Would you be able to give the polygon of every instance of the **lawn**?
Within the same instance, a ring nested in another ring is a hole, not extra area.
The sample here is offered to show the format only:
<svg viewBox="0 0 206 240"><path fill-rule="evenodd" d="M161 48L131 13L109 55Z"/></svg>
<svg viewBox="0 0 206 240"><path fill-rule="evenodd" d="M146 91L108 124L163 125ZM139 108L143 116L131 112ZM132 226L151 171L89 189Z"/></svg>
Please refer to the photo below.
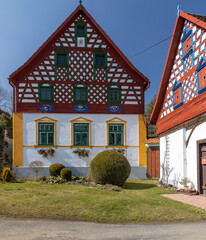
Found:
<svg viewBox="0 0 206 240"><path fill-rule="evenodd" d="M127 181L123 189L119 192L108 189L95 188L86 186L79 184L69 184L49 185L36 182L31 182L27 181L22 183L0 183L0 215L16 217L23 217L47 219L76 220L97 222L110 223L142 223L173 222L189 222L193 221L206 220L206 211L192 206L181 203L159 196L164 193L171 193L174 191L158 187L156 181Z"/></svg>

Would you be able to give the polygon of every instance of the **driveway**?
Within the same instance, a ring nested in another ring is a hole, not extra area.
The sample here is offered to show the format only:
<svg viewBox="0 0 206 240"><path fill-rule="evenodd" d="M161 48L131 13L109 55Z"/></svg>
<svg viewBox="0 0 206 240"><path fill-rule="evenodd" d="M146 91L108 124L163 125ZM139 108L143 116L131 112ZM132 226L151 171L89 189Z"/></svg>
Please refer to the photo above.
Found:
<svg viewBox="0 0 206 240"><path fill-rule="evenodd" d="M100 239L108 240L120 240L124 239L131 240L139 240L137 239L146 240L155 240L166 239L174 240L178 239L193 240L201 240L206 239L206 222L198 223L169 224L146 225L140 224L120 225L102 224L79 222L57 221L45 220L11 219L0 217L0 240L43 240L47 239L52 240L67 240L65 239L74 240L102 240Z"/></svg>

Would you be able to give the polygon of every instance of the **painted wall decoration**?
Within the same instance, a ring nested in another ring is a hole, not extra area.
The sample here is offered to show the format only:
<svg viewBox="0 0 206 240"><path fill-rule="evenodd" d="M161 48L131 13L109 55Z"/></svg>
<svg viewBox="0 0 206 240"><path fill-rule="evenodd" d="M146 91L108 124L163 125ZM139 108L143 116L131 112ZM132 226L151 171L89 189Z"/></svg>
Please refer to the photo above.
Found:
<svg viewBox="0 0 206 240"><path fill-rule="evenodd" d="M108 107L108 111L112 113L117 113L121 112L121 107L117 105L112 105Z"/></svg>
<svg viewBox="0 0 206 240"><path fill-rule="evenodd" d="M39 105L39 110L43 112L52 112L54 110L54 106L51 104L43 104Z"/></svg>
<svg viewBox="0 0 206 240"><path fill-rule="evenodd" d="M185 23L182 36L181 37L171 73L170 76L165 99L161 113L161 118L166 116L175 110L173 103L173 92L172 90L176 81L181 82L183 89L183 100L184 104L198 96L198 91L197 78L196 69L201 58L202 57L206 57L206 32L200 27L186 20ZM192 53L185 59L183 55L183 47L182 41L184 37L187 32L191 32L191 42L193 46ZM194 59L192 59L192 54L194 54ZM190 71L193 69L194 67L194 71ZM192 60L194 62L192 65ZM184 65L183 63L184 60Z"/></svg>
<svg viewBox="0 0 206 240"><path fill-rule="evenodd" d="M78 105L74 105L74 110L77 112L86 112L88 110L88 106L87 105L77 104Z"/></svg>
<svg viewBox="0 0 206 240"><path fill-rule="evenodd" d="M88 84L88 102L94 104L106 104L107 85L103 84L106 82L115 83L121 86L122 84L122 91L121 98L122 104L128 104L143 105L142 96L142 91L144 91L141 85L137 83L125 68L119 64L119 60L108 51L107 44L98 34L91 24L83 15L79 15L74 21L56 41L53 50L41 61L37 67L30 72L23 78L24 82L18 84L18 94L17 103L38 103L39 94L38 91L38 85L46 81L51 82L54 86L54 103L73 103L73 86L78 81ZM77 49L75 44L75 25L81 18L86 25L87 50L81 48ZM99 68L95 69L94 64L94 49L98 49L100 48L107 52L106 70ZM56 66L58 50L60 53L64 51L67 52L67 59L66 66Z"/></svg>

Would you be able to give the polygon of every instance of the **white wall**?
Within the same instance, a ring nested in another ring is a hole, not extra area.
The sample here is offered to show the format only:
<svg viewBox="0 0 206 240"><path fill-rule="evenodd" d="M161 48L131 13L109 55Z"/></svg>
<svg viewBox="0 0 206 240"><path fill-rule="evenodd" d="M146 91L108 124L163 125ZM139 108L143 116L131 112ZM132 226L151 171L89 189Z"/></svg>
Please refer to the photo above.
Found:
<svg viewBox="0 0 206 240"><path fill-rule="evenodd" d="M187 173L189 177L192 181L195 188L197 189L197 141L204 139L206 139L206 122L204 122L194 129L194 130L188 143L187 150ZM189 134L191 131L192 130L188 131L187 132L187 139L189 135Z"/></svg>
<svg viewBox="0 0 206 240"><path fill-rule="evenodd" d="M197 141L199 140L206 139L206 121L195 128L193 131L191 129L187 130L184 128L167 135L168 136L170 145L169 150L170 151L169 156L170 166L176 167L175 168L171 175L169 179L171 184L173 184L177 186L182 187L179 183L183 177L188 177L192 181L190 185L197 190ZM166 136L160 138L160 158L161 164L164 160L165 146L165 140ZM186 142L192 131L191 135L186 148Z"/></svg>
<svg viewBox="0 0 206 240"><path fill-rule="evenodd" d="M172 185L177 185L180 180L184 177L184 169L183 164L184 166L184 161L185 155L184 157L185 136L184 131L185 133L185 129L182 129L175 132L168 135L167 134L168 142L168 152L167 161L169 162L169 166L174 168L174 169L170 175L169 179L169 183L174 184ZM160 138L160 160L161 164L163 163L165 155L166 147L166 136Z"/></svg>
<svg viewBox="0 0 206 240"><path fill-rule="evenodd" d="M53 163L61 163L68 167L70 166L77 167L88 167L90 162L95 155L100 152L106 149L105 147L95 147L91 149L88 148L89 152L89 158L81 158L77 156L79 155L72 153L76 148L71 149L68 147L58 147L55 151L54 157L45 159L40 155L37 152L40 148L35 149L34 147L25 147L35 145L36 130L35 129L35 119L45 117L49 117L57 120L57 145L67 146L71 145L71 125L70 120L80 117L84 117L93 121L91 124L92 128L92 146L103 146L107 145L107 141L106 122L104 121L117 117L127 121L126 135L127 141L127 146L139 146L139 130L138 128L139 124L138 115L130 114L132 115L124 115L118 114L114 115L106 114L43 114L23 114L23 143L24 147L23 152L23 164L25 167L29 165L29 163L36 160L40 160L44 162L45 166L48 166ZM128 147L126 150L125 155L128 159L131 166L139 166L139 147Z"/></svg>

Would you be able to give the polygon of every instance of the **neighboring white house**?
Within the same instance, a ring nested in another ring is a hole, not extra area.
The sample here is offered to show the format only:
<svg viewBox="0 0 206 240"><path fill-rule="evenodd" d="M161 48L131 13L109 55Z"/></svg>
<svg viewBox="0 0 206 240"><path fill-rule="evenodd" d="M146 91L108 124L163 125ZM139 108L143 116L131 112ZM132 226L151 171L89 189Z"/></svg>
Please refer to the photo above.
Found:
<svg viewBox="0 0 206 240"><path fill-rule="evenodd" d="M194 14L190 14L180 11L177 18L162 78L156 102L150 121L150 123L156 124L158 133L160 138L160 159L162 164L165 160L169 167L175 167L169 178L171 185L180 186L180 180L186 177L191 180L191 187L196 188L198 192L206 194L206 29L206 17Z"/></svg>

